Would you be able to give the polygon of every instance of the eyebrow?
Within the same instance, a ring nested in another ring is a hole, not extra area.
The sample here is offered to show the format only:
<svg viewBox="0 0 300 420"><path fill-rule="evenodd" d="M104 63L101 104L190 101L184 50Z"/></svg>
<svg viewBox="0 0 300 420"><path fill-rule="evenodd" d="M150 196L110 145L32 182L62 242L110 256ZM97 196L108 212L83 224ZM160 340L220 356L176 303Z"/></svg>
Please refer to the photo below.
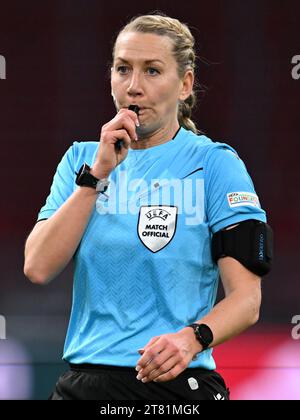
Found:
<svg viewBox="0 0 300 420"><path fill-rule="evenodd" d="M158 59L153 59L149 60L145 60L144 63L149 64L155 62L159 62L164 65L165 63L162 61ZM128 61L125 59L121 57L117 57L116 60L117 61L121 61L125 63L130 64L129 61Z"/></svg>

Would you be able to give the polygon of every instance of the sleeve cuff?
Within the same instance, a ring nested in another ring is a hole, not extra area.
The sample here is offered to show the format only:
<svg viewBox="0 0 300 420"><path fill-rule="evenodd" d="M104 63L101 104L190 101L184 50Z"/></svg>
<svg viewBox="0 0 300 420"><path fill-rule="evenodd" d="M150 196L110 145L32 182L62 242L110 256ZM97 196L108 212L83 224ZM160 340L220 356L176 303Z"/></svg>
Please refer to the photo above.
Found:
<svg viewBox="0 0 300 420"><path fill-rule="evenodd" d="M37 222L43 220L48 219L57 211L53 209L51 210L44 210L39 213L37 218Z"/></svg>

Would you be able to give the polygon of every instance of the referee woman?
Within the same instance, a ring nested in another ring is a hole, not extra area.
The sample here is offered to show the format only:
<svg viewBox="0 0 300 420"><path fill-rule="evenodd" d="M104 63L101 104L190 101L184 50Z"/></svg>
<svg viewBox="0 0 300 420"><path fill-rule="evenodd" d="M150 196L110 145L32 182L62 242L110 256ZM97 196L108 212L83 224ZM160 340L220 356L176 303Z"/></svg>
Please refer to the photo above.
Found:
<svg viewBox="0 0 300 420"><path fill-rule="evenodd" d="M55 278L73 258L75 267L72 310L63 355L71 368L60 377L50 398L56 400L188 400L229 399L229 393L222 378L215 370L212 348L233 337L257 322L261 303L261 276L269 272L271 259L270 232L265 215L244 164L233 148L200 135L190 116L195 101L194 84L195 62L194 38L186 25L161 13L135 17L119 32L114 46L111 73L111 91L117 112L114 118L101 128L100 142L74 142L57 167L50 193L26 242L24 273L33 283L46 284ZM219 276L223 284L226 297L214 306Z"/></svg>

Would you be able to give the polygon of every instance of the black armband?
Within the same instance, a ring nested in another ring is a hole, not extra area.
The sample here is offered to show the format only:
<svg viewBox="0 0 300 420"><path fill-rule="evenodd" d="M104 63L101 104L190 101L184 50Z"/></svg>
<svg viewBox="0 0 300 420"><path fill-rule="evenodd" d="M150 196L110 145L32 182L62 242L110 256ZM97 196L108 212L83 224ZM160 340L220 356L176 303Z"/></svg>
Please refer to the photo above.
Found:
<svg viewBox="0 0 300 420"><path fill-rule="evenodd" d="M227 256L234 258L252 272L260 276L266 275L271 269L273 257L273 232L270 226L263 222L256 220L248 220L241 222L235 227L227 230L223 229L215 233L212 238L212 257L215 263L217 263L218 259Z"/></svg>

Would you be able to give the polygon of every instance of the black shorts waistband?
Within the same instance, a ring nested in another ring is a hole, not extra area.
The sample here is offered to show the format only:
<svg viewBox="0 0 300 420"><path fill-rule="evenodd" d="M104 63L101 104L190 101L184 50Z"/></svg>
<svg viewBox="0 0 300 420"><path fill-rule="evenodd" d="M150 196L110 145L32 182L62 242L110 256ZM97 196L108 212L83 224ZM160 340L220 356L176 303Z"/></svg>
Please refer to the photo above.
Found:
<svg viewBox="0 0 300 420"><path fill-rule="evenodd" d="M106 371L110 371L129 372L137 374L135 367L128 367L112 365L92 364L84 363L86 364L76 364L68 363L70 367L71 370L87 372ZM202 368L197 367L193 368L188 368L185 370L190 371L202 373L215 372Z"/></svg>
<svg viewBox="0 0 300 420"><path fill-rule="evenodd" d="M127 367L111 365L93 364L87 364L89 363L81 364L75 364L69 363L69 365L72 370L81 371L119 371L130 372L135 371L135 367Z"/></svg>

